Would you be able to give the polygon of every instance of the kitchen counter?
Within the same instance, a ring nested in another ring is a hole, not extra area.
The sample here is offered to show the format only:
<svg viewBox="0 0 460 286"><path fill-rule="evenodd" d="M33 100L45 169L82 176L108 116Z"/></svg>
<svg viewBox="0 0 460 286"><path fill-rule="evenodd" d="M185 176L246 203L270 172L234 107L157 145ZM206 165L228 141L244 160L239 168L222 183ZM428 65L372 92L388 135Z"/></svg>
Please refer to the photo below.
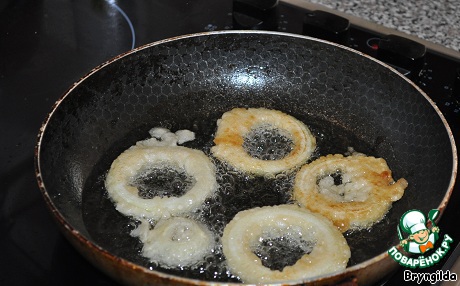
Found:
<svg viewBox="0 0 460 286"><path fill-rule="evenodd" d="M412 35L419 38L448 48L456 51L460 51L460 1L456 0L439 0L435 1L427 0L393 0L389 1L381 0L355 0L347 1L325 0L309 0L308 2L322 5L328 8L370 21L371 22Z"/></svg>

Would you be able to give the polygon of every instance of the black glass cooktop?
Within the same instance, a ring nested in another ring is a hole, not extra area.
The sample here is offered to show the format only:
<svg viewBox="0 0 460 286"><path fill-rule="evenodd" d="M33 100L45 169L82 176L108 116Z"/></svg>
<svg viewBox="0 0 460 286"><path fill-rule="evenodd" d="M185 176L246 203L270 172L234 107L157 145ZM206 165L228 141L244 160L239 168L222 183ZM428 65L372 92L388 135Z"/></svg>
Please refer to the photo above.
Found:
<svg viewBox="0 0 460 286"><path fill-rule="evenodd" d="M0 3L0 173L0 220L2 232L0 239L0 285L60 285L64 284L97 285L110 285L117 284L87 262L72 248L60 233L47 209L35 181L33 159L36 136L42 122L56 100L66 91L68 87L96 66L119 54L148 43L179 35L204 31L238 29L259 29L311 35L343 44L390 63L421 87L437 104L447 119L458 142L460 142L460 56L449 56L409 41L377 32L361 26L349 25L345 19L337 18L330 14L298 7L289 3L273 1L217 1L206 0L188 1L159 0L155 1L139 0L134 1L98 0L67 1L49 0L23 1L15 0ZM460 236L456 220L460 215L459 201L460 190L458 182L439 227L459 242ZM387 281L381 281L387 285L398 285L403 280L401 270ZM397 53L392 45L404 46L408 52L404 54ZM448 257L431 271L448 267Z"/></svg>

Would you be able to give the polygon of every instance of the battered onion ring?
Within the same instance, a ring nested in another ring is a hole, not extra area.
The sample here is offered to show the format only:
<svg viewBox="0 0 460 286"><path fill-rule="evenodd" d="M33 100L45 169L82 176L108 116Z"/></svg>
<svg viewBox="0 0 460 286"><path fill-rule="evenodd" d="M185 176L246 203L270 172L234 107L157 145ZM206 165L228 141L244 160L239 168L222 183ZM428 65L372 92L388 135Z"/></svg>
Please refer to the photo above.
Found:
<svg viewBox="0 0 460 286"><path fill-rule="evenodd" d="M292 280L304 279L345 269L350 256L350 249L345 239L338 229L327 219L320 215L294 205L279 205L256 208L239 212L229 224L225 227L222 239L223 252L227 260L228 267L233 274L238 276L245 283L271 283ZM290 232L295 232L302 235L305 240L314 241L315 245L311 253L303 255L294 265L284 267L283 271L273 270L264 266L258 256L252 252L268 232L272 236L274 234L285 235Z"/></svg>
<svg viewBox="0 0 460 286"><path fill-rule="evenodd" d="M251 108L247 109L241 108L236 108L223 114L222 118L217 123L218 127L214 141L215 145L211 149L213 155L221 160L225 161L237 169L257 175L273 175L281 172L290 170L303 164L309 159L316 146L316 140L309 130L303 123L292 117L279 111L262 108ZM282 131L288 135L292 141L294 146L292 151L283 158L278 160L265 160L254 158L243 148L244 138L250 131L258 127L267 125Z"/></svg>
<svg viewBox="0 0 460 286"><path fill-rule="evenodd" d="M357 155L345 157L339 154L331 154L320 158L302 167L296 176L294 188L294 197L300 204L314 212L318 212L331 220L343 232L349 229L357 229L366 228L381 220L391 207L392 202L399 200L408 184L404 177L395 182L392 177L392 173L384 159L369 156ZM336 186L331 175L338 172L342 175L342 185Z"/></svg>
<svg viewBox="0 0 460 286"><path fill-rule="evenodd" d="M187 267L192 268L199 265L207 255L212 253L215 243L214 235L206 226L201 223L188 218L180 217L174 217L164 220L160 220L154 228L150 230L150 224L145 221L136 229L132 233L132 235L138 236L144 244L142 251L142 255L148 258L152 262L159 264L163 267L172 269L176 268Z"/></svg>
<svg viewBox="0 0 460 286"><path fill-rule="evenodd" d="M206 198L211 196L215 192L217 185L215 174L215 167L206 155L201 151L179 146L168 146L150 147L134 146L122 153L112 164L107 176L105 184L109 195L116 205L116 209L125 215L141 218L158 219L189 212L199 208ZM138 189L130 184L135 177L150 166L168 166L184 171L194 179L194 183L191 189L179 197L163 197L157 196L150 199L144 199L138 195Z"/></svg>

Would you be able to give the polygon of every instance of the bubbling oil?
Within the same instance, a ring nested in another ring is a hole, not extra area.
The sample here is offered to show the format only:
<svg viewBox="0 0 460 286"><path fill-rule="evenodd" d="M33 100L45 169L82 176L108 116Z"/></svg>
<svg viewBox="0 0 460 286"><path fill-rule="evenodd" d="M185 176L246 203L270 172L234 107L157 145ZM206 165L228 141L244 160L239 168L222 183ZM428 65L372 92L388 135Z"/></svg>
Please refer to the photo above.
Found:
<svg viewBox="0 0 460 286"><path fill-rule="evenodd" d="M283 271L286 266L292 266L303 256L311 253L317 242L303 239L301 235L294 236L289 233L283 236L272 238L259 238L260 242L254 247L253 252L255 254L261 259L262 265L273 270Z"/></svg>
<svg viewBox="0 0 460 286"><path fill-rule="evenodd" d="M254 158L262 160L280 160L287 156L294 148L292 139L291 139L289 134L281 129L275 128L269 125L260 125L250 130L244 138L243 147L246 152Z"/></svg>
<svg viewBox="0 0 460 286"><path fill-rule="evenodd" d="M180 170L168 165L155 165L157 166L152 166L143 170L134 178L130 184L138 189L138 196L144 199L151 199L154 197L180 197L193 187L195 180L183 170Z"/></svg>
<svg viewBox="0 0 460 286"><path fill-rule="evenodd" d="M117 256L152 270L172 275L207 281L226 282L241 282L227 269L220 239L226 225L238 212L256 207L269 206L292 203L292 195L295 172L277 174L273 177L260 177L241 172L211 156L210 150L213 145L214 131L208 130L216 127L206 123L194 124L207 130L194 130L198 137L193 141L185 143L183 146L201 150L210 157L216 167L216 177L218 188L214 196L207 199L200 208L187 216L206 225L214 234L215 246L212 252L203 258L202 262L191 268L168 269L151 262L142 255L142 244L137 237L129 235L139 225L138 221L120 214L106 192L104 185L105 176L112 162L123 150L120 145L127 146L144 137L144 132L128 136L125 142L119 142L102 157L89 176L83 189L83 220L92 240L103 248ZM372 147L355 137L351 132L323 121L309 124L311 120L303 118L317 139L317 148L311 160L323 155L335 153L345 153L349 145L365 153L371 154ZM313 241L278 237L264 240L268 243L255 248L254 253L267 258L265 262L270 268L279 269L296 262L302 254L309 253L314 246ZM176 189L176 183L166 178L162 184L170 185L170 190L164 196L178 196L190 188L191 178L177 170L167 170L155 167L141 184L154 184L148 177L160 173L168 173L167 177L176 176L183 181L181 186ZM263 131L257 129L246 138L249 142L255 139L262 132L262 137L280 142L275 153L285 156L292 147L288 137L278 130ZM353 252L349 264L350 266L369 258L366 254L354 259ZM355 242L352 235L346 237L351 247L362 244L362 237ZM146 193L146 199L161 193L156 192ZM156 222L151 222L153 228ZM359 236L366 236L365 232ZM176 126L167 126L172 129Z"/></svg>

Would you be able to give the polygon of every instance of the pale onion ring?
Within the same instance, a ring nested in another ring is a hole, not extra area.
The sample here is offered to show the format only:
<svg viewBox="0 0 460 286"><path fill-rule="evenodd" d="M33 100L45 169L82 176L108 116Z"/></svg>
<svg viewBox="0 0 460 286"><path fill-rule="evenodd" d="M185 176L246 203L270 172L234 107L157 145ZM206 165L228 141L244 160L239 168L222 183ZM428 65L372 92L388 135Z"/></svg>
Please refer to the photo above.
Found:
<svg viewBox="0 0 460 286"><path fill-rule="evenodd" d="M231 273L237 276L245 283L272 283L293 280L299 280L343 270L346 266L350 256L350 249L341 232L325 217L294 205L278 205L251 209L239 212L225 228L222 239L223 252L226 258ZM299 233L307 240L314 240L316 244L311 252L302 256L294 265L284 267L283 271L273 270L264 266L258 256L252 252L254 247L258 245L265 234L270 233L285 234L294 231Z"/></svg>
<svg viewBox="0 0 460 286"><path fill-rule="evenodd" d="M105 184L109 195L116 205L116 209L125 215L141 218L158 219L189 212L199 208L206 198L213 195L217 187L214 165L205 154L201 151L179 146L167 146L145 147L139 145L130 148L124 152L113 162L107 175ZM157 196L150 199L141 198L138 194L138 189L130 184L134 177L140 173L143 169L152 166L159 166L163 165L176 168L184 171L194 179L194 186L180 197L161 197Z"/></svg>
<svg viewBox="0 0 460 286"><path fill-rule="evenodd" d="M369 156L357 155L345 157L340 154L331 154L320 158L302 167L296 176L294 187L294 197L301 205L330 219L343 232L349 229L358 229L367 228L381 220L391 207L393 202L401 198L408 184L404 177L395 182L392 177L392 173L384 159ZM339 189L322 182L322 179L336 172L341 172L345 177L342 190L344 193L343 200L338 199L338 195L333 193Z"/></svg>
<svg viewBox="0 0 460 286"><path fill-rule="evenodd" d="M150 260L151 262L156 263L164 268L177 269L184 267L192 268L201 264L206 256L212 253L215 245L215 239L213 234L204 224L188 218L182 217L172 217L168 219L161 220L155 225L153 229L150 229L150 225L147 221L143 221L132 233L133 236L138 236L143 243L142 255Z"/></svg>
<svg viewBox="0 0 460 286"><path fill-rule="evenodd" d="M217 121L218 128L214 140L215 145L211 149L212 154L221 160L225 161L234 167L240 170L257 175L274 175L281 172L291 170L305 163L310 157L316 146L316 140L307 127L301 122L291 116L276 110L271 110L263 108L236 108L223 114L222 118ZM243 147L243 143L246 135L253 129L264 125L268 125L273 128L281 130L289 136L293 143L293 150L283 158L278 160L263 160L252 157Z"/></svg>

